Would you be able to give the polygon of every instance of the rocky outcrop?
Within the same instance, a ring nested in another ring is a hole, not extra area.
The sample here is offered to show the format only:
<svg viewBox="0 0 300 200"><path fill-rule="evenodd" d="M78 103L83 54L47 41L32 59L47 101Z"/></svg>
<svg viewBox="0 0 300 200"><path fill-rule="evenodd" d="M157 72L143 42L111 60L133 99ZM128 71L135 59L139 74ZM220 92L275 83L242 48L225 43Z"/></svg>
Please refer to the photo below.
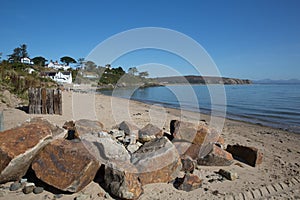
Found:
<svg viewBox="0 0 300 200"><path fill-rule="evenodd" d="M139 141L143 143L148 142L156 138L162 137L163 135L163 131L159 128L156 126L152 124L147 124L147 125L138 131L139 139Z"/></svg>
<svg viewBox="0 0 300 200"><path fill-rule="evenodd" d="M138 172L135 166L134 166L129 163L125 164L124 162L120 163L119 163L114 162L104 166L104 178L103 187L108 191L114 196L118 198L125 199L137 199L143 192L142 185L140 181L139 182Z"/></svg>
<svg viewBox="0 0 300 200"><path fill-rule="evenodd" d="M131 122L124 121L120 123L118 127L120 129L118 130L123 130L125 134L128 137L126 138L125 136L125 140L129 140L130 145L131 144L135 144L138 139L138 132L139 128L135 125L130 123Z"/></svg>
<svg viewBox="0 0 300 200"><path fill-rule="evenodd" d="M228 145L226 149L228 152L232 154L234 158L251 166L254 167L257 165L262 163L263 154L256 148L254 147L248 147L237 144L235 145Z"/></svg>
<svg viewBox="0 0 300 200"><path fill-rule="evenodd" d="M30 121L25 123L19 127L5 131L0 133L0 183L15 180L19 180L27 171L32 161L42 148L44 148L51 140L53 136L57 136L64 131L58 128L47 121L41 118L35 118Z"/></svg>
<svg viewBox="0 0 300 200"><path fill-rule="evenodd" d="M175 147L166 137L161 137L163 138L158 138L146 143L137 151L133 154L131 160L133 165L137 168L139 175L138 175L142 185L145 185L151 183L168 182L174 178L176 174L181 168L181 162L180 157Z"/></svg>
<svg viewBox="0 0 300 200"><path fill-rule="evenodd" d="M86 149L83 143L77 140L58 139L53 141L48 145L39 153L35 159L32 164L32 168L39 179L48 184L54 187L63 191L73 192L77 192L81 190L91 182L94 178L99 168L99 163Z"/></svg>
<svg viewBox="0 0 300 200"><path fill-rule="evenodd" d="M233 159L232 155L228 152L224 150L218 146L214 144L206 147L210 149L208 154L203 157L199 157L197 160L198 165L211 166L228 166L232 164L233 163Z"/></svg>

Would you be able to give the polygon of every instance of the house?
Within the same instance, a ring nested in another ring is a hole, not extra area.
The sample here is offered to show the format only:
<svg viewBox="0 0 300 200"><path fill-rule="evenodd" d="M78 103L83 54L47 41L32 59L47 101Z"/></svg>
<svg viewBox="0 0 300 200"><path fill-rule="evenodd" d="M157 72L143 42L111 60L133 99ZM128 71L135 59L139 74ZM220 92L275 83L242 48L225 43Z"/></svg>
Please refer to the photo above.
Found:
<svg viewBox="0 0 300 200"><path fill-rule="evenodd" d="M66 70L70 68L70 66L61 64L56 61L54 62L52 61L51 60L47 66L48 68L52 68L58 70L58 69L62 69L66 71Z"/></svg>
<svg viewBox="0 0 300 200"><path fill-rule="evenodd" d="M85 78L91 79L95 79L99 78L99 75L93 72L81 72L81 75Z"/></svg>
<svg viewBox="0 0 300 200"><path fill-rule="evenodd" d="M48 77L57 82L58 83L66 83L71 84L72 82L72 73L68 71L61 71L57 72L43 72L41 75L41 76Z"/></svg>
<svg viewBox="0 0 300 200"><path fill-rule="evenodd" d="M31 60L30 58L26 57L25 58L21 58L20 62L24 64L28 64L33 65L34 64Z"/></svg>

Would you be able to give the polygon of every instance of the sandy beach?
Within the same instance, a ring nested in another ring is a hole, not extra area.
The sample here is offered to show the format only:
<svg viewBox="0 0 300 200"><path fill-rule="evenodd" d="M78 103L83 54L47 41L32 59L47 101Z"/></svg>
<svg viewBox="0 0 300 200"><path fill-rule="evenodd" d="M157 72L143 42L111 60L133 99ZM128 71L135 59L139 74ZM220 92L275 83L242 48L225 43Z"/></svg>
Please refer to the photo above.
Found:
<svg viewBox="0 0 300 200"><path fill-rule="evenodd" d="M226 119L219 119L225 122L220 135L225 139L225 146L229 144L237 144L255 147L259 149L263 154L263 161L261 165L253 167L235 160L231 166L221 167L214 167L198 166L195 172L203 181L202 187L190 192L186 192L175 189L172 184L163 183L157 184L151 184L144 186L144 193L139 199L217 199L226 198L230 199L233 195L242 197L239 199L251 199L251 191L261 188L267 188L268 194L258 194L263 199L300 199L300 149L299 147L300 135L268 127ZM30 115L18 109L1 106L3 113L3 125L5 130L15 127L19 125L30 118L37 117L42 117L61 127L66 121L82 119L96 119L103 123L106 130L110 130L115 125L125 120L133 123L141 128L147 124L151 123L163 129L168 133L169 129L170 121L174 119L191 122L196 122L200 120L205 120L209 125L211 120L210 116L202 114L161 107L157 105L150 105L135 101L100 95L67 92L63 92L63 115ZM11 192L5 188L9 187L10 183L6 183L0 187L3 195L0 199L53 199L55 195L47 191L38 195L33 194L25 195L21 192ZM88 194L88 199L105 199L110 198L100 186L93 181L90 185L79 193ZM231 181L227 180L223 181L214 180L217 171L222 168L235 171L238 175L238 179ZM59 199L73 199L80 194L65 194ZM289 187L282 188L280 183L284 183Z"/></svg>

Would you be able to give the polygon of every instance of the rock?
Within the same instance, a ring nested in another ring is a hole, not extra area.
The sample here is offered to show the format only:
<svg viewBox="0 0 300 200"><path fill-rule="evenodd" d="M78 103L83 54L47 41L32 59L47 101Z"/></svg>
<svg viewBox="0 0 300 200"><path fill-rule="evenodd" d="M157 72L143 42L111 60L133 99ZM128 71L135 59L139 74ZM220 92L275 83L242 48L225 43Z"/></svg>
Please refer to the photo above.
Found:
<svg viewBox="0 0 300 200"><path fill-rule="evenodd" d="M35 194L39 194L43 192L44 190L44 188L42 187L36 187L35 189L34 187L33 193Z"/></svg>
<svg viewBox="0 0 300 200"><path fill-rule="evenodd" d="M11 184L9 190L11 191L15 191L19 190L22 186L22 184L18 182L15 182Z"/></svg>
<svg viewBox="0 0 300 200"><path fill-rule="evenodd" d="M125 148L131 153L133 153L137 151L140 147L140 145L136 144L130 144Z"/></svg>
<svg viewBox="0 0 300 200"><path fill-rule="evenodd" d="M26 184L23 189L24 190L22 190L24 194L27 194L32 193L35 187L35 184L33 183L26 183Z"/></svg>
<svg viewBox="0 0 300 200"><path fill-rule="evenodd" d="M82 141L85 147L90 153L93 157L97 159L97 161L101 164L105 164L116 161L121 162L130 162L130 156L128 152L124 146L114 140L110 137L106 137L100 138L93 135L85 135L83 136L81 141Z"/></svg>
<svg viewBox="0 0 300 200"><path fill-rule="evenodd" d="M118 130L114 129L110 131L109 134L111 134L113 138L117 139L120 138L124 138L125 137L125 133L124 130Z"/></svg>
<svg viewBox="0 0 300 200"><path fill-rule="evenodd" d="M32 164L32 168L39 179L48 184L54 187L63 191L74 192L78 192L91 182L94 178L99 168L99 163L87 150L82 142L74 141L72 140L58 139L53 141L42 150L38 155Z"/></svg>
<svg viewBox="0 0 300 200"><path fill-rule="evenodd" d="M196 165L196 161L191 158L188 156L183 156L181 159L182 164L182 168L181 171L192 173L193 173L194 169L195 171Z"/></svg>
<svg viewBox="0 0 300 200"><path fill-rule="evenodd" d="M183 178L177 178L174 183L174 187L180 190L186 191L187 192L200 188L202 184L202 180L196 175L195 174L191 174L187 173Z"/></svg>
<svg viewBox="0 0 300 200"><path fill-rule="evenodd" d="M39 152L42 149L52 140L53 136L60 136L58 135L64 131L56 127L45 120L40 118L36 118L28 122L26 122L19 127L14 128L0 133L0 183L4 183L10 181L20 180L26 173L31 163L34 158Z"/></svg>
<svg viewBox="0 0 300 200"><path fill-rule="evenodd" d="M214 144L216 144L222 148L222 150L225 144L225 139L222 137L220 135L216 143Z"/></svg>
<svg viewBox="0 0 300 200"><path fill-rule="evenodd" d="M91 195L84 194L80 194L80 195L74 198L74 200L85 200L89 198L90 196Z"/></svg>
<svg viewBox="0 0 300 200"><path fill-rule="evenodd" d="M158 137L162 137L163 135L163 131L159 128L156 126L152 124L147 124L147 125L138 131L138 136L140 137L138 137L140 142L144 143L154 139Z"/></svg>
<svg viewBox="0 0 300 200"><path fill-rule="evenodd" d="M200 124L195 124L187 122L184 122L176 120L172 120L170 124L170 131L174 139L172 141L178 150L180 155L187 155L191 157L192 159L196 159L200 156L205 156L204 152L207 147L206 146L210 145L218 141L219 135L220 135L218 131L212 128L209 128L205 123L201 122L198 123Z"/></svg>
<svg viewBox="0 0 300 200"><path fill-rule="evenodd" d="M26 183L27 181L27 179L26 178L22 178L20 181L21 185L22 183Z"/></svg>
<svg viewBox="0 0 300 200"><path fill-rule="evenodd" d="M174 175L180 171L181 167L181 162L180 157L175 147L165 136L161 138L157 138L151 141L146 143L137 151L133 154L131 160L134 165L137 169L139 174L139 178L142 184L145 185L151 183L168 182L174 179Z"/></svg>
<svg viewBox="0 0 300 200"><path fill-rule="evenodd" d="M114 162L116 163L112 163L105 165L104 170L104 189L105 189L111 194L119 198L124 199L136 199L143 193L142 184L141 184L137 175L137 171L135 167L129 163L118 163Z"/></svg>
<svg viewBox="0 0 300 200"><path fill-rule="evenodd" d="M78 136L80 137L85 134L88 134L97 135L99 131L100 132L104 130L103 129L104 125L101 122L92 120L84 119L80 119L75 122L75 126L74 127L76 134L80 135Z"/></svg>
<svg viewBox="0 0 300 200"><path fill-rule="evenodd" d="M58 199L63 197L63 194L55 194L54 197L54 199Z"/></svg>
<svg viewBox="0 0 300 200"><path fill-rule="evenodd" d="M237 173L222 169L221 168L218 172L218 174L219 174L229 180L233 181L237 179L238 177Z"/></svg>
<svg viewBox="0 0 300 200"><path fill-rule="evenodd" d="M257 165L262 163L262 159L263 155L258 149L254 147L250 147L244 146L238 144L236 145L228 145L226 149L228 152L232 154L234 158L251 166L254 167Z"/></svg>
<svg viewBox="0 0 300 200"><path fill-rule="evenodd" d="M131 124L130 122L124 121L120 123L119 126L119 130L123 130L125 134L125 135L134 136L135 136L135 139L138 139L138 132L139 128L135 125ZM134 141L131 141L131 143L132 145Z"/></svg>
<svg viewBox="0 0 300 200"><path fill-rule="evenodd" d="M233 163L233 159L232 155L218 146L214 144L210 146L207 146L207 148L210 148L210 151L206 156L198 158L197 160L197 164L199 165L210 166L228 166L232 164Z"/></svg>

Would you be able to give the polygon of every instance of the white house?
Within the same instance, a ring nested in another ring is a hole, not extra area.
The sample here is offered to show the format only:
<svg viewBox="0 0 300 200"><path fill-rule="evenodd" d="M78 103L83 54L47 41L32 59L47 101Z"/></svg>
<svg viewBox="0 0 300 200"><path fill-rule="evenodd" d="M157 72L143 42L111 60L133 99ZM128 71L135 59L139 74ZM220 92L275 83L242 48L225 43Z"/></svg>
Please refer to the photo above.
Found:
<svg viewBox="0 0 300 200"><path fill-rule="evenodd" d="M33 65L34 64L31 60L30 58L26 57L25 58L21 58L21 61L20 62L24 64L28 64Z"/></svg>
<svg viewBox="0 0 300 200"><path fill-rule="evenodd" d="M70 68L70 66L61 64L56 61L57 62L53 62L51 60L47 66L48 68L52 68L57 70L60 69L66 70Z"/></svg>
<svg viewBox="0 0 300 200"><path fill-rule="evenodd" d="M49 77L53 80L59 83L67 83L71 84L72 82L72 73L68 71L59 72L61 71L57 72L45 72L44 71L43 76Z"/></svg>

